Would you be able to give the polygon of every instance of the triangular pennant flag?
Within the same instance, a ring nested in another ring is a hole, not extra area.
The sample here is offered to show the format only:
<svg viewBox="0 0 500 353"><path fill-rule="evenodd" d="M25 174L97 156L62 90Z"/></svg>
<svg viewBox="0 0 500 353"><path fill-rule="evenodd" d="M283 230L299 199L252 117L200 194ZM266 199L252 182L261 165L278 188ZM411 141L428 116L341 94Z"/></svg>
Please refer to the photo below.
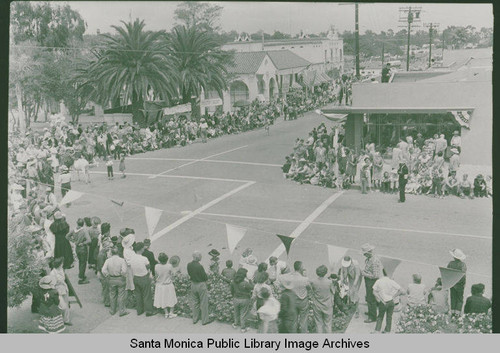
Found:
<svg viewBox="0 0 500 353"><path fill-rule="evenodd" d="M294 238L287 236L276 234L279 237L283 244L286 250L287 256L289 253L289 251L292 243L294 239Z"/></svg>
<svg viewBox="0 0 500 353"><path fill-rule="evenodd" d="M465 273L459 270L441 267L439 267L440 272L441 274L442 286L443 290L445 290L449 289L459 282L463 277Z"/></svg>
<svg viewBox="0 0 500 353"><path fill-rule="evenodd" d="M401 260L393 258L387 257L380 257L380 260L386 273L387 277L392 277L396 269L401 262Z"/></svg>
<svg viewBox="0 0 500 353"><path fill-rule="evenodd" d="M231 254L232 254L237 245L241 239L242 239L246 232L246 229L228 224L226 224L227 236L228 244L228 248Z"/></svg>
<svg viewBox="0 0 500 353"><path fill-rule="evenodd" d="M345 255L348 249L341 247L337 247L329 244L327 245L328 249L328 254L330 265L333 265L339 262Z"/></svg>
<svg viewBox="0 0 500 353"><path fill-rule="evenodd" d="M145 214L149 237L151 237L158 223L163 211L162 210L150 207L145 207Z"/></svg>
<svg viewBox="0 0 500 353"><path fill-rule="evenodd" d="M83 193L72 190L69 190L60 202L60 205L64 205L65 204L70 203L80 198L83 194Z"/></svg>

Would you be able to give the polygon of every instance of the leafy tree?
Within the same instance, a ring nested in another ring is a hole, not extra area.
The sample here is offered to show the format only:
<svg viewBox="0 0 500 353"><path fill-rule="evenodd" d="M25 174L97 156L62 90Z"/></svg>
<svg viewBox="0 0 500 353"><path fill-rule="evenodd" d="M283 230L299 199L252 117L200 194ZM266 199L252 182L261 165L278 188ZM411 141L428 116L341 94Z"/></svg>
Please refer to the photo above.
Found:
<svg viewBox="0 0 500 353"><path fill-rule="evenodd" d="M216 90L222 98L222 92L227 89L228 81L228 77L227 66L232 64L232 52L222 51L218 42L215 36L199 27L176 26L172 31L165 36L166 40L166 45L169 55L173 60L172 67L178 75L179 79L178 84L178 89L182 103L192 103L192 111L195 115L197 113L195 97L199 97L202 89L206 92L210 90Z"/></svg>
<svg viewBox="0 0 500 353"><path fill-rule="evenodd" d="M71 9L69 5L59 6L55 6L48 2L39 3L18 1L12 3L11 12L11 24L14 43L18 43L30 40L34 40L42 46L55 47L63 47L67 46L71 38L76 38L81 40L86 28L86 24L78 12Z"/></svg>
<svg viewBox="0 0 500 353"><path fill-rule="evenodd" d="M143 116L139 110L143 109L143 104L151 91L164 100L174 98L178 95L176 90L177 72L172 57L167 55L167 49L162 38L164 32L153 32L144 30L145 25L144 21L137 19L133 22L122 22L123 27L111 26L116 32L115 36L103 34L104 46L94 51L94 59L79 76L84 81L79 87L80 92L85 93L89 99L105 106L110 102L120 101L122 105L132 104L133 121L142 123Z"/></svg>
<svg viewBox="0 0 500 353"><path fill-rule="evenodd" d="M199 27L206 31L220 32L220 28L219 24L223 8L222 6L209 3L204 3L193 1L185 1L178 5L174 13L176 19L179 23L184 25L189 28L192 27Z"/></svg>
<svg viewBox="0 0 500 353"><path fill-rule="evenodd" d="M278 39L276 40L283 39L287 39L292 37L288 34L281 32L277 30L275 30L275 32L271 35L271 39Z"/></svg>

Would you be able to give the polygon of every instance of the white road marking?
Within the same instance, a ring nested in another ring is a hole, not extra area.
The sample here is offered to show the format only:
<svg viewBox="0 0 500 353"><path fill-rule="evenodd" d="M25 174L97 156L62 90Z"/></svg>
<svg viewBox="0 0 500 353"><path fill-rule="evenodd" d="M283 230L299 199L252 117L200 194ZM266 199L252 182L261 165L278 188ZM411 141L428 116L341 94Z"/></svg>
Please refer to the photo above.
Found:
<svg viewBox="0 0 500 353"><path fill-rule="evenodd" d="M298 238L311 223L331 204L339 197L345 192L341 191L336 193L331 196L326 200L316 209L301 223L299 225L289 236L293 238ZM280 244L271 254L269 257L274 256L278 258L286 250L283 244Z"/></svg>
<svg viewBox="0 0 500 353"><path fill-rule="evenodd" d="M256 183L255 181L250 181L246 183L213 200L197 209L173 223L156 233L151 237L151 241L155 241L172 230L199 214L205 210L222 201L227 198L252 185Z"/></svg>
<svg viewBox="0 0 500 353"><path fill-rule="evenodd" d="M172 171L177 170L186 166L191 165L200 161L202 161L221 155L225 154L244 148L248 146L249 145L244 145L246 146L242 146L226 151L222 152L212 155L199 159L194 160L176 167L170 169L160 173L154 176L149 177L153 179L159 176L163 175Z"/></svg>
<svg viewBox="0 0 500 353"><path fill-rule="evenodd" d="M357 225L336 223L318 222L311 222L311 224L318 225L345 227L355 228L372 229L399 232L418 233L438 235L453 236L474 238L490 240L490 242L492 237L469 234L465 234L423 230L405 229L383 227L371 226ZM237 218L243 219L258 220L279 222L292 223L300 223L303 221L289 219L271 218L263 217L245 216L226 214L206 213L202 213L202 215L214 216L218 217Z"/></svg>
<svg viewBox="0 0 500 353"><path fill-rule="evenodd" d="M231 161L229 160L222 160L200 159L188 159L166 158L145 158L139 157L137 158L130 158L127 160L136 160L167 161L181 161L194 162L219 163L231 164L248 165L262 166L271 167L277 167L281 168L283 166L279 164L264 163L258 162Z"/></svg>
<svg viewBox="0 0 500 353"><path fill-rule="evenodd" d="M161 175L158 177L167 178L189 179L198 180L220 181L225 182L234 182L245 183L252 182L251 180L237 179L218 178L208 177L189 176L179 175ZM140 173L133 173L127 172L126 175L135 176L140 176L149 177L157 175L158 174ZM93 174L107 174L107 172L93 171L89 173Z"/></svg>

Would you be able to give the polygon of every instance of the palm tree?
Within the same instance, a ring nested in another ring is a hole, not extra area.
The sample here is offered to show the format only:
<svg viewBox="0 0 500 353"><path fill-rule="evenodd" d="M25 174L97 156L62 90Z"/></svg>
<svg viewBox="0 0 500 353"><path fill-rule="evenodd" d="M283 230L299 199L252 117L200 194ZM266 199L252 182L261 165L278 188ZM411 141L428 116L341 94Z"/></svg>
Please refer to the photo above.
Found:
<svg viewBox="0 0 500 353"><path fill-rule="evenodd" d="M166 35L166 46L169 50L169 54L173 59L174 68L177 73L179 78L178 87L182 103L192 103L192 113L197 114L196 103L196 98L200 96L202 89L206 92L214 89L222 98L222 92L227 89L228 83L228 74L227 67L232 64L233 58L232 52L222 51L215 36L211 33L194 26L188 28L184 26L176 26L171 33Z"/></svg>
<svg viewBox="0 0 500 353"><path fill-rule="evenodd" d="M125 27L112 26L117 33L113 36L109 35L102 35L104 42L101 49L94 51L95 60L85 69L86 82L81 86L82 92L86 90L91 92L89 98L101 104L105 104L119 100L123 106L131 102L134 122L142 122L141 108L151 91L158 97L167 100L178 96L176 86L177 76L172 64L172 59L166 54L165 41L161 39L165 32L153 32L144 30L145 22L137 19L132 23L121 21Z"/></svg>

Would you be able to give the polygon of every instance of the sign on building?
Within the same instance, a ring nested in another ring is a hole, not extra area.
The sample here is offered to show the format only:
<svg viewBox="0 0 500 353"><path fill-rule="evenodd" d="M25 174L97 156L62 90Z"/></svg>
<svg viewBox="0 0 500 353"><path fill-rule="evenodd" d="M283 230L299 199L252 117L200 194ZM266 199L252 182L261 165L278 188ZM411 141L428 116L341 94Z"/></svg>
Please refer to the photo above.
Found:
<svg viewBox="0 0 500 353"><path fill-rule="evenodd" d="M200 103L202 109L204 108L218 106L223 105L223 102L221 98L214 98L212 99L207 99L202 101L201 104Z"/></svg>

